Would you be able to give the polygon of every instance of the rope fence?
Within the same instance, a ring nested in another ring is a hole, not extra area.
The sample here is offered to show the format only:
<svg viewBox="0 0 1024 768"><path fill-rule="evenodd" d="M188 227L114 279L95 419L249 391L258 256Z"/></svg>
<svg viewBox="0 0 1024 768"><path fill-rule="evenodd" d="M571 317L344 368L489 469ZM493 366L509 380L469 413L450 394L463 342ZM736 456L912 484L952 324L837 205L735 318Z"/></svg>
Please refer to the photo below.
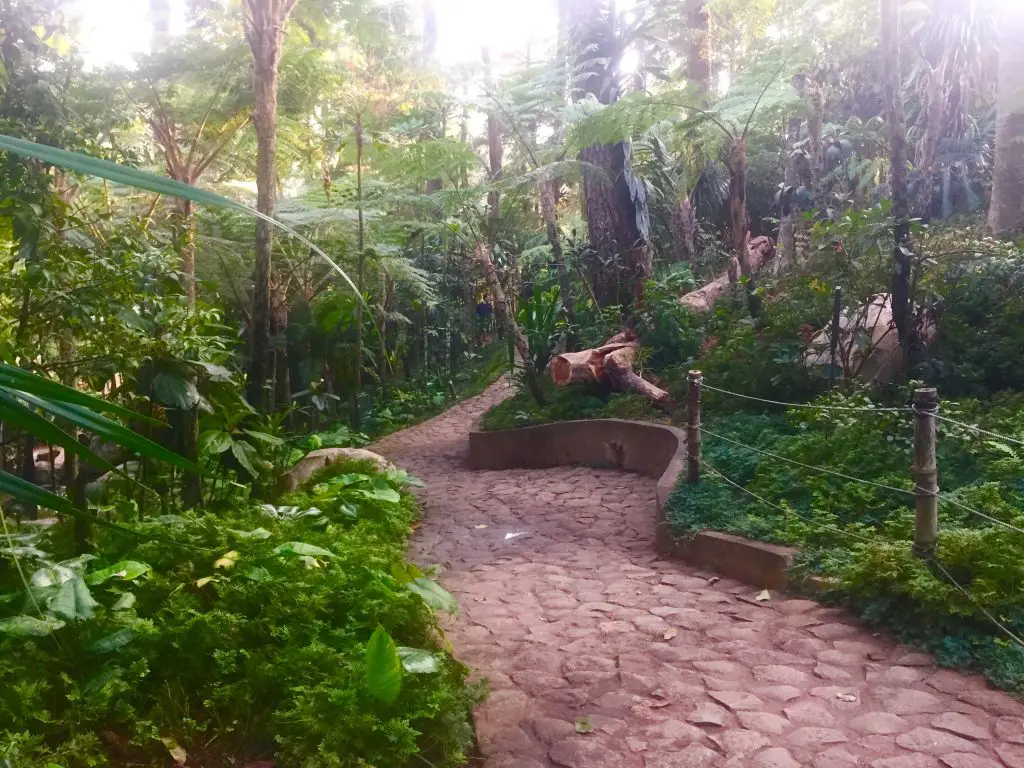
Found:
<svg viewBox="0 0 1024 768"><path fill-rule="evenodd" d="M806 516L788 506L783 506L765 498L732 479L701 458L703 436L809 471L883 490L914 497L915 525L912 549L915 554L932 565L945 580L959 591L996 627L1009 638L1024 648L1024 641L975 599L935 556L939 528L938 509L940 503L956 507L992 524L1023 535L1024 529L969 506L939 491L936 451L936 424L941 421L1007 443L1024 446L1024 440L987 430L940 415L937 391L932 388L919 388L913 394L913 405L906 407L856 407L793 403L741 394L705 383L701 371L690 371L688 376L686 440L687 444L687 483L699 483L702 468L762 504L786 515L791 515L813 526L834 532L841 536L871 542L871 538ZM903 488L803 462L739 441L704 428L701 423L701 396L703 389L749 401L796 409L867 413L913 413L914 430L912 474L913 486Z"/></svg>

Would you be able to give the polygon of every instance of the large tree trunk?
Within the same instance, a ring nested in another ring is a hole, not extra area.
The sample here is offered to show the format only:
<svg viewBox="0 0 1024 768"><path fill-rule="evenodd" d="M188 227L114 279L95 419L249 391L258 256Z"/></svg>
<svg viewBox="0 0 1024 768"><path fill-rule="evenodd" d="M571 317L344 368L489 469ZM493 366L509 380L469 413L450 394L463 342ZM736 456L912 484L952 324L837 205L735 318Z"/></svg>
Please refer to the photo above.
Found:
<svg viewBox="0 0 1024 768"><path fill-rule="evenodd" d="M588 146L580 152L580 160L586 163L583 174L584 207L591 249L587 265L594 296L601 305L620 304L629 305L642 294L643 284L652 272L651 256L639 222L646 217L646 201L642 185L632 183L630 149L627 143ZM617 56L607 43L613 32L607 19L614 16L614 5L609 11L602 0L560 0L560 37L570 66L581 71L583 89L602 104L612 104L620 97L613 70Z"/></svg>
<svg viewBox="0 0 1024 768"><path fill-rule="evenodd" d="M989 213L989 227L997 234L1024 232L1024 44L1024 4L1007 2L1002 4L1000 24L1001 34L997 105L998 112L997 123L995 167L991 205Z"/></svg>
<svg viewBox="0 0 1024 768"><path fill-rule="evenodd" d="M689 197L683 197L678 203L673 213L671 224L675 259L680 262L692 262L696 255L696 236L697 228L696 213Z"/></svg>
<svg viewBox="0 0 1024 768"><path fill-rule="evenodd" d="M627 180L629 169L626 144L591 145L580 152L580 159L587 164L583 173L585 210L592 253L588 260L588 270L595 295L602 306L614 304L629 304L641 294L644 281L651 275L652 267L648 246L637 224L638 206Z"/></svg>
<svg viewBox="0 0 1024 768"><path fill-rule="evenodd" d="M688 81L696 86L701 94L708 94L711 90L711 70L709 44L709 22L707 4L707 0L687 0L686 18L689 36L686 51L686 72Z"/></svg>
<svg viewBox="0 0 1024 768"><path fill-rule="evenodd" d="M266 216L273 216L276 202L276 142L278 74L285 24L297 0L246 0L245 31L253 56L254 107L253 122L257 138L257 210ZM250 357L246 397L255 408L263 404L267 368L270 328L272 227L269 222L261 219L256 222L255 259Z"/></svg>
<svg viewBox="0 0 1024 768"><path fill-rule="evenodd" d="M890 138L890 182L893 205L892 212L895 220L892 281L891 286L893 317L901 343L907 345L910 329L909 317L911 256L910 245L909 204L907 188L907 166L908 158L901 70L900 0L881 0L881 29L880 36L885 97Z"/></svg>

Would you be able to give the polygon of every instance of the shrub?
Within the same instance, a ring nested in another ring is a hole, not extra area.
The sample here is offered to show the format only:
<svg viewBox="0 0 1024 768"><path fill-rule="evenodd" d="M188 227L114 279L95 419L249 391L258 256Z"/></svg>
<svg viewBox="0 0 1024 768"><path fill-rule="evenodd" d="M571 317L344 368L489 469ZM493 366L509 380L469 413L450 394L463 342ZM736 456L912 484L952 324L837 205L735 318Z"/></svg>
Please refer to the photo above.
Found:
<svg viewBox="0 0 1024 768"><path fill-rule="evenodd" d="M333 466L307 489L270 506L239 506L216 516L200 513L151 519L131 525L132 534L107 529L98 537L95 558L53 564L68 547L63 527L22 545L21 562L39 560L28 595L54 620L55 596L37 584L60 572L82 584L83 592L75 592L79 615L52 621L50 630L17 631L19 611L36 612L22 590L7 589L2 605L7 618L0 644L0 757L14 766L59 765L69 768L127 762L158 766L182 749L194 765L229 764L274 755L288 766L405 766L414 754L435 765L460 766L473 739L468 717L478 694L466 685L467 670L448 655L431 607L452 608L450 597L403 560L406 538L418 512L401 473L377 474L364 464ZM396 667L399 651L412 661L404 674ZM378 679L382 668L392 676L383 696ZM377 631L380 642L375 656L367 645ZM10 568L3 574L8 587L17 586ZM95 581L107 566L115 569L105 581ZM140 543L136 534L158 537Z"/></svg>
<svg viewBox="0 0 1024 768"><path fill-rule="evenodd" d="M911 474L912 416L905 412L828 412L794 409L787 414L705 413L704 460L745 490L740 490L708 471L697 486L679 485L668 504L668 519L676 536L708 528L798 547L797 575L824 576L825 598L850 604L868 621L889 627L903 639L933 651L943 664L980 668L995 684L1024 693L1024 650L993 624L993 617L1019 636L1024 630L1024 535L940 500L940 541L934 560L922 560L911 553L914 521ZM938 463L944 496L1011 526L1024 529L1024 451L946 422L939 422ZM1024 432L1024 397L1017 394L988 403L945 401L942 411L958 421L979 420L984 428L1013 436ZM862 392L823 399L834 405L869 407L872 403ZM793 461L872 481L896 490L867 485L795 466ZM750 449L771 452L782 459L767 457ZM743 445L717 439L711 432Z"/></svg>

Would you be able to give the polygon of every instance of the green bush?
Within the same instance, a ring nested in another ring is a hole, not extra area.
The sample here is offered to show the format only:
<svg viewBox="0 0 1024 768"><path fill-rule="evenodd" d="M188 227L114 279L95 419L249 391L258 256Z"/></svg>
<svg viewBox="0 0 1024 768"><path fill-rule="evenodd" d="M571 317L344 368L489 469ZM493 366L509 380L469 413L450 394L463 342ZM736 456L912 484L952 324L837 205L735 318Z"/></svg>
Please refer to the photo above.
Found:
<svg viewBox="0 0 1024 768"><path fill-rule="evenodd" d="M1024 633L1024 535L940 500L940 539L934 562L913 556L912 415L906 412L827 412L794 408L787 413L706 412L703 459L745 491L707 470L696 487L681 483L669 501L667 517L675 535L684 536L707 528L798 547L796 576L821 576L827 598L853 606L866 620L889 627L903 639L933 651L943 664L978 667L995 683L1012 691L1024 692L1024 650L993 624L992 616L1018 635ZM938 429L938 462L943 496L1013 527L1024 528L1024 450L943 421ZM1024 435L1024 395L1013 395L985 403L946 400L942 411L957 421L980 422L981 427L1014 437ZM871 407L865 393L833 394L821 402L849 407ZM892 491L797 466L793 461L890 486ZM967 595L951 582L950 577L965 588Z"/></svg>
<svg viewBox="0 0 1024 768"><path fill-rule="evenodd" d="M56 561L69 550L63 525L46 535L18 538L19 563L32 585L26 594L11 563L5 563L0 631L0 760L14 766L97 766L117 762L161 766L181 749L197 764L226 764L275 755L280 764L292 766L406 766L415 755L435 765L461 766L473 739L468 717L478 693L466 685L467 669L451 658L432 608L453 609L451 597L403 560L407 537L418 512L402 473L377 474L364 464L334 466L306 489L274 505L238 507L215 516L203 513L150 519L130 526L137 534L160 536L140 543L137 535L104 529L92 559ZM76 587L70 613L57 594L67 586L39 586L63 578Z"/></svg>
<svg viewBox="0 0 1024 768"><path fill-rule="evenodd" d="M530 394L521 388L516 395L503 401L485 413L481 421L481 428L485 431L512 429L554 422L588 419L613 418L653 421L666 421L664 414L654 409L646 398L635 394L612 393L597 385L580 385L569 387L556 387L546 376L540 384L547 403L540 407Z"/></svg>

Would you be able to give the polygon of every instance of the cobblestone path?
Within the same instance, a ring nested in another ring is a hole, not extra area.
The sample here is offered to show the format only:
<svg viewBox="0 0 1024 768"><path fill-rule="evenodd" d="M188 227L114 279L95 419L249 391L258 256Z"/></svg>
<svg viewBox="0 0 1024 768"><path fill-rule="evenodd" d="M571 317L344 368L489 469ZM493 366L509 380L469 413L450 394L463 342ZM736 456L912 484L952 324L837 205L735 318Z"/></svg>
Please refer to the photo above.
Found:
<svg viewBox="0 0 1024 768"><path fill-rule="evenodd" d="M467 468L468 431L482 413L509 393L501 381L483 394L425 423L384 439L374 447L425 481L426 517L414 538L412 557L420 563L441 565L441 582L458 597L463 611L448 629L458 657L490 682L491 697L477 712L478 734L486 768L733 768L847 767L898 768L1024 768L1024 706L975 677L937 668L931 659L870 630L840 610L775 594L767 604L754 600L758 590L657 557L653 551L654 480L623 473L583 468L474 472Z"/></svg>

